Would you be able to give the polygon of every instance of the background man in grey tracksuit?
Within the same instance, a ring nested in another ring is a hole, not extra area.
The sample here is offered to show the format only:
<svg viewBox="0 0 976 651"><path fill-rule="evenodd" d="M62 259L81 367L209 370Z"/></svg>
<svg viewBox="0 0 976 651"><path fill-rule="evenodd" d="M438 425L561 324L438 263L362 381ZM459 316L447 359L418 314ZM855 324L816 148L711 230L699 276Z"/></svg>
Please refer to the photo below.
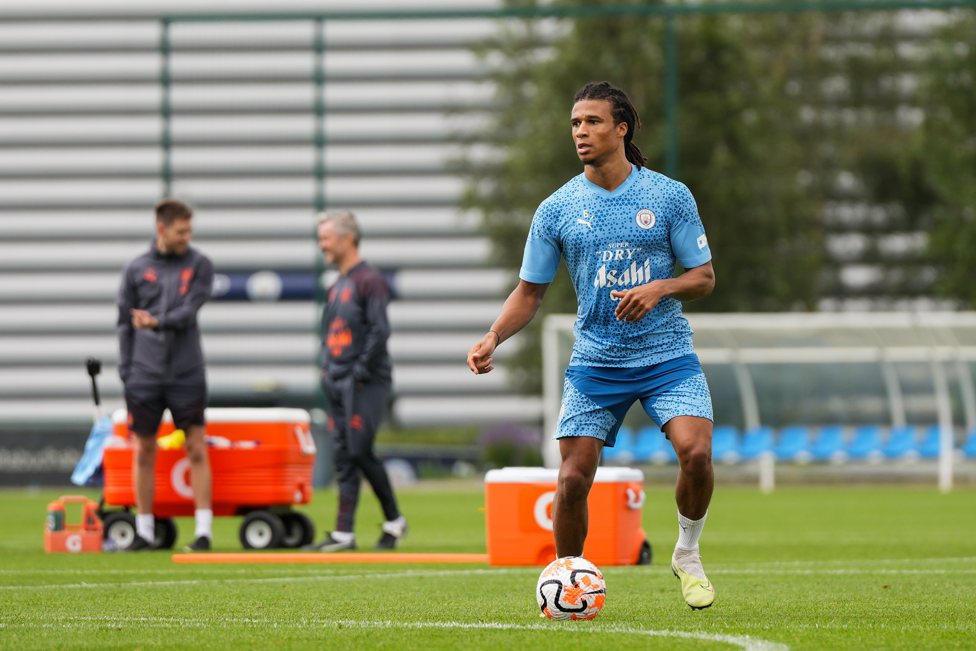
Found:
<svg viewBox="0 0 976 651"><path fill-rule="evenodd" d="M131 261L125 268L117 301L119 310L117 333L120 345L119 371L125 390L129 428L136 436L133 481L138 511L136 536L127 551L150 549L154 538L153 503L157 432L164 410L168 408L173 416L175 426L186 433L186 452L190 462L190 477L195 504L196 540L186 547L187 551L202 551L210 548L212 515L211 502L211 474L205 436L204 410L207 402L207 388L197 313L210 296L214 272L213 263L190 245L192 213L186 205L174 199L167 199L156 206L156 235L148 251Z"/></svg>
<svg viewBox="0 0 976 651"><path fill-rule="evenodd" d="M318 229L319 243L327 261L338 266L341 276L329 290L323 317L322 380L329 404L329 424L333 442L333 455L339 486L339 506L336 530L330 533L322 543L306 546L308 550L331 552L357 548L353 526L362 475L369 481L381 505L385 519L376 549L394 549L407 531L406 519L400 514L386 470L374 451L375 434L390 394L392 363L386 347L390 331L386 310L391 292L383 274L362 260L359 253L360 228L351 212L337 212L323 216Z"/></svg>

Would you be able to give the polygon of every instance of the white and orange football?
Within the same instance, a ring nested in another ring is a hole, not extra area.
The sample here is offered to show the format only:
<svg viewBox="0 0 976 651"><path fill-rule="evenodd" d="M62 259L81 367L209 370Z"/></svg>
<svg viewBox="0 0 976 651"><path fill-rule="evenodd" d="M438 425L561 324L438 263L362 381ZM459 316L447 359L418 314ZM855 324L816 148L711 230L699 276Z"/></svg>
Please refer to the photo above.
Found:
<svg viewBox="0 0 976 651"><path fill-rule="evenodd" d="M537 586L536 595L542 614L552 620L590 620L597 616L605 603L606 587L603 575L595 565L581 557L564 557L551 562L541 574Z"/></svg>

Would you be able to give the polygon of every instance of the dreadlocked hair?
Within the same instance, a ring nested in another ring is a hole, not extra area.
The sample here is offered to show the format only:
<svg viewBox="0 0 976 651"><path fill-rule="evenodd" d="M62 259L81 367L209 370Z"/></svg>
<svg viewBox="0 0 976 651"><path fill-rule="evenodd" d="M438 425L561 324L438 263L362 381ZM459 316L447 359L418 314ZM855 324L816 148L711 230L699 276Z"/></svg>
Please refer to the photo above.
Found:
<svg viewBox="0 0 976 651"><path fill-rule="evenodd" d="M607 81L590 82L577 92L574 98L574 103L585 100L604 100L610 103L614 124L627 123L628 129L624 137L626 159L640 169L644 166L647 160L642 154L639 148L632 142L635 131L641 127L641 122L639 116L628 95L622 89L615 87Z"/></svg>

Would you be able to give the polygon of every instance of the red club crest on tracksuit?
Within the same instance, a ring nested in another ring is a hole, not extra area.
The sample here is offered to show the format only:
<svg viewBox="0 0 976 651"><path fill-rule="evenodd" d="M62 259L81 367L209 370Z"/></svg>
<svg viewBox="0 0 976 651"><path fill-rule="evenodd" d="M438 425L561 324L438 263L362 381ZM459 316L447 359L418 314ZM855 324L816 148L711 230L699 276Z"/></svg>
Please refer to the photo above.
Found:
<svg viewBox="0 0 976 651"><path fill-rule="evenodd" d="M328 334L326 340L326 345L333 357L339 357L345 348L352 344L353 340L351 331L344 319L336 318L331 322Z"/></svg>

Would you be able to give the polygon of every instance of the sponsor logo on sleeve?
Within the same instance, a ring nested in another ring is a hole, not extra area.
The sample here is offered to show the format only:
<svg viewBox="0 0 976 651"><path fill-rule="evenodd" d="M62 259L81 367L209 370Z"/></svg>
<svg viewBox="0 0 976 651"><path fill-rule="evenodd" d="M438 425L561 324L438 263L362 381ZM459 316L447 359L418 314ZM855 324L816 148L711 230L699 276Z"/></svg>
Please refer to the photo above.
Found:
<svg viewBox="0 0 976 651"><path fill-rule="evenodd" d="M697 243L700 250L705 248L707 245L707 239L705 234L702 234L701 236L697 238Z"/></svg>

